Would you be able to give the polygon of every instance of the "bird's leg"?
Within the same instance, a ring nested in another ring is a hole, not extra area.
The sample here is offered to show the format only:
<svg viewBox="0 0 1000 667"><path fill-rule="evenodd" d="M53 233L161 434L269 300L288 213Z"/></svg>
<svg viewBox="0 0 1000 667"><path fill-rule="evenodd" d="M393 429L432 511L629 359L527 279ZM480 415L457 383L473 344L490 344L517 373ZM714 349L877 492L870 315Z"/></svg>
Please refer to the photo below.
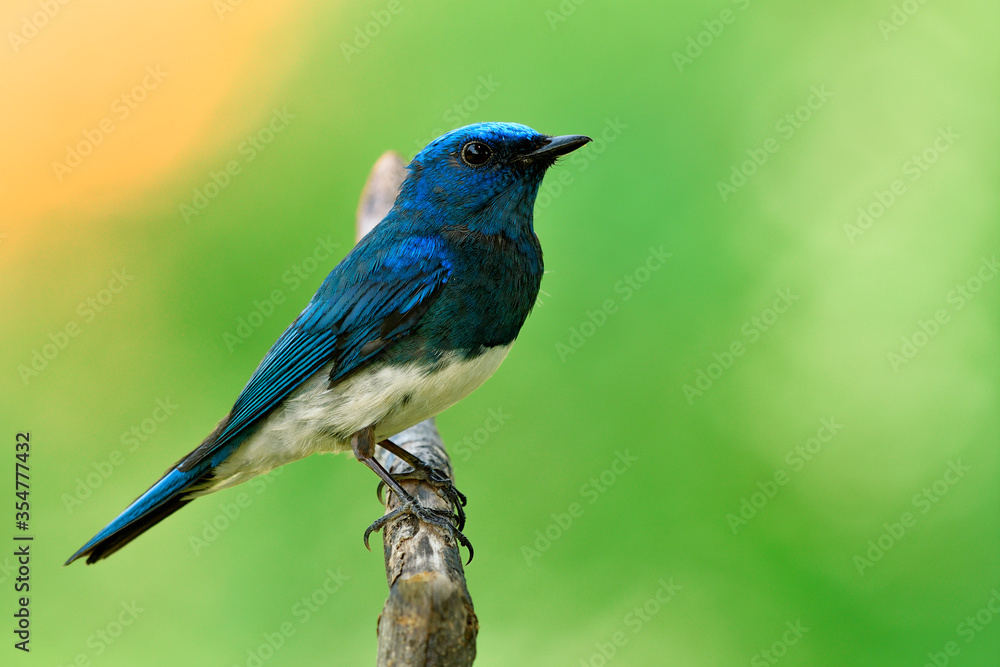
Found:
<svg viewBox="0 0 1000 667"><path fill-rule="evenodd" d="M416 503L415 499L402 488L388 471L374 458L375 446L373 426L369 426L353 435L351 439L352 450L358 460L371 469L381 480L379 487L381 489L383 485L388 485L391 490L396 493L402 503Z"/></svg>
<svg viewBox="0 0 1000 667"><path fill-rule="evenodd" d="M357 459L368 467L396 494L400 501L399 507L374 521L364 532L364 545L370 550L368 540L371 533L379 531L389 522L405 514L412 514L423 522L449 530L461 544L469 549L471 562L473 551L470 541L448 520L452 518L451 512L423 507L417 500L403 489L393 477L374 457L375 443L373 426L369 426L354 434L351 438L352 449Z"/></svg>
<svg viewBox="0 0 1000 667"><path fill-rule="evenodd" d="M412 470L391 475L398 481L407 480L414 480L423 481L440 490L455 509L459 530L463 530L466 522L466 516L463 507L468 503L465 495L458 491L451 480L444 471L430 466L422 461L419 457L404 449L390 440L386 439L377 444L412 467ZM380 501L382 491L386 484L381 481L376 491Z"/></svg>

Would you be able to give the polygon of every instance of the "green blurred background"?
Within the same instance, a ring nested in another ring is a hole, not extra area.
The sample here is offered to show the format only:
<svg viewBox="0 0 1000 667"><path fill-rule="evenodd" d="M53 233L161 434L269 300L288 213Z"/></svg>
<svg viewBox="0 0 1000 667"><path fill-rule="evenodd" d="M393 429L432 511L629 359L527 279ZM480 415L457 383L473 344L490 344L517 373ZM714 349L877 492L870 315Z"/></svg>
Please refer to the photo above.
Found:
<svg viewBox="0 0 1000 667"><path fill-rule="evenodd" d="M361 665L374 663L376 622L386 591L381 555L363 550L361 532L379 513L373 476L347 457L311 457L266 479L199 500L104 563L62 569L62 562L204 436L225 413L266 350L353 242L355 206L370 166L386 148L411 155L444 130L479 120L514 120L552 134L586 133L598 140L550 172L535 215L547 267L542 296L505 365L489 383L438 419L469 502L468 534L478 553L467 573L480 624L478 665L996 665L999 661L1000 559L998 420L998 87L997 6L984 2L596 2L287 3L286 8L200 1L169 11L108 2L66 6L22 48L4 55L13 114L2 130L19 152L8 153L0 261L4 275L0 399L10 468L16 431L30 430L32 441L32 651L25 657L5 640L3 664L86 665ZM171 75L63 182L50 166L157 62ZM35 374L24 372L72 321L80 330ZM277 109L288 124L253 156L243 141L268 127ZM36 3L20 2L3 14L5 30L19 31ZM0 568L4 615L14 608L12 556ZM83 102L101 72L121 74L91 104ZM207 188L216 195L188 221L181 210ZM232 159L241 170L216 192L209 183ZM173 134L206 98L200 121L176 142ZM106 292L115 270L132 276L119 293ZM64 68L81 73L78 86L56 77ZM240 50L219 46L241 30Z"/></svg>

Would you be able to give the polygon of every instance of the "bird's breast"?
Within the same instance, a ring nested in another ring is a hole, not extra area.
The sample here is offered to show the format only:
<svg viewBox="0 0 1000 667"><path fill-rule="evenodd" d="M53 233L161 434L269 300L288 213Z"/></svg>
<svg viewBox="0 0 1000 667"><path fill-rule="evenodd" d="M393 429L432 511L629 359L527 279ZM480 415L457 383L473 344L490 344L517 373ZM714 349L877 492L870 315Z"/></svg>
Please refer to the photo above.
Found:
<svg viewBox="0 0 1000 667"><path fill-rule="evenodd" d="M515 339L537 298L543 271L541 250L536 237L531 233L512 238L502 234L483 234L463 229L460 233L453 230L445 234L454 251L454 269L440 297L421 321L415 334L433 342L439 349L472 350L511 344Z"/></svg>
<svg viewBox="0 0 1000 667"><path fill-rule="evenodd" d="M385 413L376 426L377 436L381 438L389 437L446 409L468 395L487 380L498 368L509 352L510 344L487 349L475 356L468 356L452 352L445 355L435 363L414 363L402 366L389 366L373 373L371 378L358 377L356 393L370 395L373 400L378 400Z"/></svg>

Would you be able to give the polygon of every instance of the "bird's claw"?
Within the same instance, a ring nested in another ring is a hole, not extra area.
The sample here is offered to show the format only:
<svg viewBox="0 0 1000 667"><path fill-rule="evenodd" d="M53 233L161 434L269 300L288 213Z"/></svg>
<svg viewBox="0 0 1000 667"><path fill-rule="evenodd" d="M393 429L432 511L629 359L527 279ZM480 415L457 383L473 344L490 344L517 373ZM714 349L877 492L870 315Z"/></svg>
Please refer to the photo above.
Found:
<svg viewBox="0 0 1000 667"><path fill-rule="evenodd" d="M410 498L402 501L400 506L375 520L365 531L363 538L365 547L370 551L369 538L372 533L380 531L390 522L405 515L413 515L425 523L448 530L460 544L469 550L469 558L466 564L471 563L474 554L474 550L469 540L461 531L461 526L457 527L451 521L457 518L455 514L447 510L442 510L427 508L419 504L416 500Z"/></svg>
<svg viewBox="0 0 1000 667"><path fill-rule="evenodd" d="M467 503L467 497L459 491L444 471L426 465L414 467L406 472L391 474L396 481L403 481L412 480L425 482L442 492L444 496L454 508L454 514L458 524L458 531L463 530L466 522L464 507ZM387 502L381 497L386 485L384 481L380 481L376 491L379 502L387 506Z"/></svg>

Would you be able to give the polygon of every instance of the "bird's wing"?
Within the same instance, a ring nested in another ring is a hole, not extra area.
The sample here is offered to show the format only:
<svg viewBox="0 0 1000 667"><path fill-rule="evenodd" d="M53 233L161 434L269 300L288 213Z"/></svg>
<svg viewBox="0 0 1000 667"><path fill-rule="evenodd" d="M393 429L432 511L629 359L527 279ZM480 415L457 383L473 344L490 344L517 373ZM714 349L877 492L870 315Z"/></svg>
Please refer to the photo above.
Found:
<svg viewBox="0 0 1000 667"><path fill-rule="evenodd" d="M192 500L185 494L209 476L213 467L225 460L243 441L247 427L265 415L305 379L333 359L332 383L360 368L386 346L410 331L438 296L452 271L440 239L416 237L380 244L367 238L333 270L309 304L269 351L238 398L232 410L200 446L167 471L163 477L69 559L66 564L85 556L90 564L117 551L139 535Z"/></svg>
<svg viewBox="0 0 1000 667"><path fill-rule="evenodd" d="M225 446L247 427L266 414L304 380L332 360L331 384L360 368L389 344L409 332L436 299L451 273L451 267L439 240L429 237L413 237L395 242L383 250L350 254L330 275L304 310L267 353L237 400L222 429L181 461L177 467L184 472L206 462L214 468L232 453L232 448Z"/></svg>

